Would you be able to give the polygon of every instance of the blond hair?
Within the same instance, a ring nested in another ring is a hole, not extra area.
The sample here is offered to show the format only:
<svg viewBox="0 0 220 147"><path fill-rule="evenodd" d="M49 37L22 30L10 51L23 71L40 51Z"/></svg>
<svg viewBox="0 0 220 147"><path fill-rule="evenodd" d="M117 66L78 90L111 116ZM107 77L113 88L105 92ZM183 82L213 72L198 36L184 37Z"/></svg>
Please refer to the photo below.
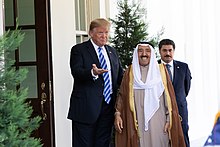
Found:
<svg viewBox="0 0 220 147"><path fill-rule="evenodd" d="M103 26L106 27L110 28L110 22L107 20L103 18L98 18L94 20L90 23L89 31L92 31L94 28Z"/></svg>

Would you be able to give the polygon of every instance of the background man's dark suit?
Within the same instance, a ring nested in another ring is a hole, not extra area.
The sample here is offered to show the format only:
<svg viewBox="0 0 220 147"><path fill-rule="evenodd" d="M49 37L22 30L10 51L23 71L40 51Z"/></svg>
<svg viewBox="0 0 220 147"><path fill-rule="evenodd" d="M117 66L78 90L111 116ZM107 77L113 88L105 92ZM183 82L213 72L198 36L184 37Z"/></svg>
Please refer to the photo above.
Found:
<svg viewBox="0 0 220 147"><path fill-rule="evenodd" d="M191 79L192 79L190 70L189 69L188 64L179 61L173 60L174 71L173 78L173 85L175 93L179 113L182 118L182 125L184 136L186 143L189 142L188 133L189 126L188 125L188 113L187 102L186 98L188 95L190 89L191 83ZM159 63L161 63L161 60L159 60Z"/></svg>

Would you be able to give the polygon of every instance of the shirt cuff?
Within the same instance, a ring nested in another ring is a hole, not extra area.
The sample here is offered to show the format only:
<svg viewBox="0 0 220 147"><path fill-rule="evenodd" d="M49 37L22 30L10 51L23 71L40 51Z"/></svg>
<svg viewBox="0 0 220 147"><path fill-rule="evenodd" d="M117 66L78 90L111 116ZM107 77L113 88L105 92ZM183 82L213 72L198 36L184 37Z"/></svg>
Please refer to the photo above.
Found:
<svg viewBox="0 0 220 147"><path fill-rule="evenodd" d="M98 75L94 75L93 70L94 69L91 69L91 73L93 78L93 80L97 80L98 79Z"/></svg>

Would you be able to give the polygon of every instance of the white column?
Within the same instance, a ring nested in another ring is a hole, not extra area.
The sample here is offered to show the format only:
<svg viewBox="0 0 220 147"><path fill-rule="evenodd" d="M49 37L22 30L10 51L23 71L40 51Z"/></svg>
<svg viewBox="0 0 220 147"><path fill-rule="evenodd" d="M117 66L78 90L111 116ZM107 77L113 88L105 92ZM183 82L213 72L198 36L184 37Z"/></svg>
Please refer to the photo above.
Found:
<svg viewBox="0 0 220 147"><path fill-rule="evenodd" d="M71 92L73 83L73 81L70 70L69 63L70 52L71 48L75 43L76 36L75 27L75 12L74 1L70 0L51 0L51 30L52 52L53 70L54 104L55 123L56 147L71 147L72 145L71 121L67 119L67 115L69 107L70 97Z"/></svg>

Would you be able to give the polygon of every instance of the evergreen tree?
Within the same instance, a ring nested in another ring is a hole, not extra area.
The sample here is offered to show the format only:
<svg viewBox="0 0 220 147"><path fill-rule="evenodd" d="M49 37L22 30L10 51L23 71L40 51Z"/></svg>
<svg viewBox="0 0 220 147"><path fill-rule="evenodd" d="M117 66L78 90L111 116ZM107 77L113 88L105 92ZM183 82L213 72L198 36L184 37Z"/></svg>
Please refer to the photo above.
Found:
<svg viewBox="0 0 220 147"><path fill-rule="evenodd" d="M27 73L27 69L15 69L14 61L11 57L15 50L20 44L23 39L24 35L20 32L21 31L17 29L13 31L8 31L0 37L0 147L42 147L40 139L31 137L33 131L39 127L40 120L39 116L35 117L31 117L33 110L27 101L27 88L21 87L19 86L21 82L25 79Z"/></svg>
<svg viewBox="0 0 220 147"><path fill-rule="evenodd" d="M154 46L158 46L157 45L160 35L164 34L163 33L163 30L162 30L152 37L149 37L149 35L147 31L148 27L148 24L144 22L142 18L145 11L146 10L142 8L141 9L140 4L136 5L134 4L130 5L128 4L128 0L119 0L117 3L119 14L116 15L116 19L110 19L112 22L114 30L114 36L110 38L110 42L114 45L111 45L118 51L119 55L123 68L127 68L127 66L131 64L133 52L134 49L136 44L141 41L147 41L151 42Z"/></svg>

